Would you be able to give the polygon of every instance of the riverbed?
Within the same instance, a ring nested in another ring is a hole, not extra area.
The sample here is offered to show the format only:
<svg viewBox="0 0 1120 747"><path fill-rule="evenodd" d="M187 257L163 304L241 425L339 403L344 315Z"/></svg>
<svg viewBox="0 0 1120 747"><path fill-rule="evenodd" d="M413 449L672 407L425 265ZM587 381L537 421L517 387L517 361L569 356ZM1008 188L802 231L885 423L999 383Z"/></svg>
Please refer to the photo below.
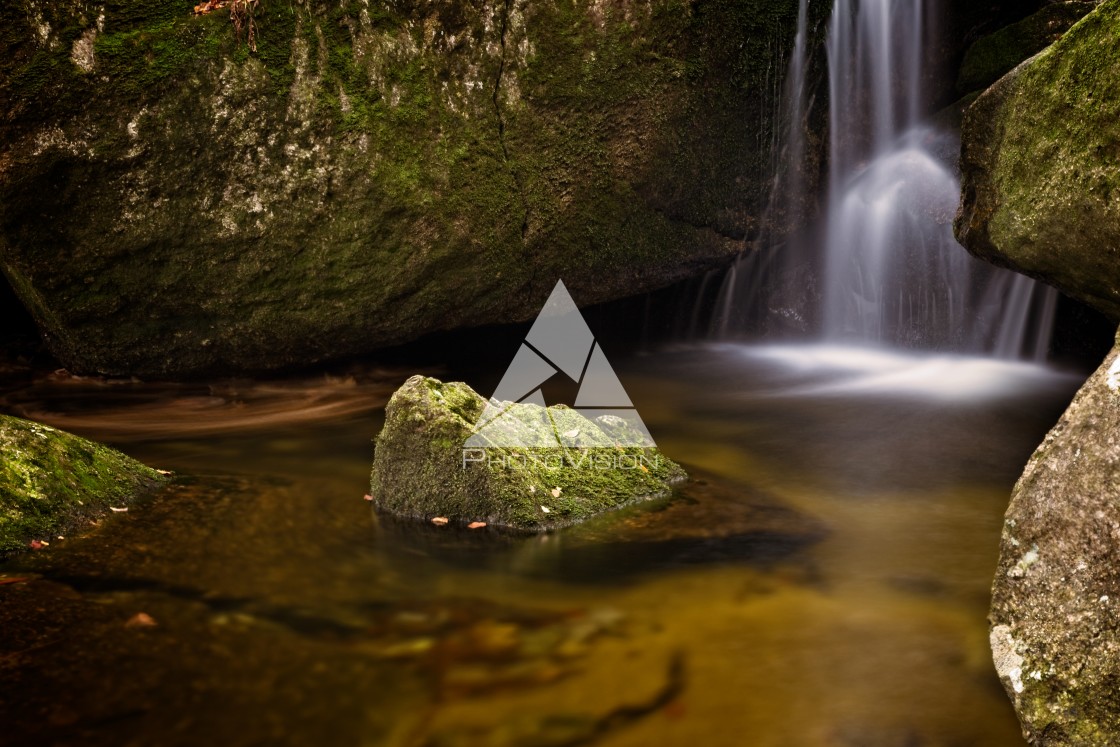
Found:
<svg viewBox="0 0 1120 747"><path fill-rule="evenodd" d="M668 347L611 359L659 447L693 475L673 495L552 534L524 535L398 521L376 515L366 498L373 447L388 396L412 372L462 380L489 395L502 369L460 363L359 365L274 379L175 385L79 378L39 372L8 386L2 408L108 442L175 477L172 487L106 519L82 538L64 538L0 565L0 588L0 742L99 745L715 745L765 747L998 747L1025 744L989 658L986 615L1004 508L1015 479L1084 376L1026 363L816 346L753 346L727 343Z"/></svg>

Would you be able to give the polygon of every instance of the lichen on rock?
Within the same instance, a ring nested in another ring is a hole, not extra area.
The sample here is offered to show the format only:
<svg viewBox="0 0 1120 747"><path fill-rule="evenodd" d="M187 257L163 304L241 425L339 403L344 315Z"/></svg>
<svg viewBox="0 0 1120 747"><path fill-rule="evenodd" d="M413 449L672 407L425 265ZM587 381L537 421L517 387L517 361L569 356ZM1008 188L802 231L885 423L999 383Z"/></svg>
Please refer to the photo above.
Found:
<svg viewBox="0 0 1120 747"><path fill-rule="evenodd" d="M61 532L80 527L83 521L107 513L107 507L122 507L139 495L151 490L166 480L160 473L108 447L45 425L0 414L0 557L26 546L32 540L52 540Z"/></svg>
<svg viewBox="0 0 1120 747"><path fill-rule="evenodd" d="M545 422L553 431L553 443L520 447L467 445L488 402L465 384L413 376L393 396L387 406L385 425L377 439L371 485L375 505L380 511L421 519L443 517L457 523L484 522L491 525L538 531L559 527L632 502L667 494L673 483L685 479L685 471L653 447L618 446L620 432L628 444L631 434L616 421L596 422L567 407L503 403L503 407L523 408L523 423ZM574 439L580 445L565 447L557 444Z"/></svg>
<svg viewBox="0 0 1120 747"><path fill-rule="evenodd" d="M1035 452L1014 490L1004 525L999 563L993 589L991 644L997 670L1021 720L1028 741L1037 747L1088 747L1120 744L1120 549L1120 463L1116 451L1120 438L1120 396L1109 377L1120 358L1118 346L1078 393L1069 408Z"/></svg>

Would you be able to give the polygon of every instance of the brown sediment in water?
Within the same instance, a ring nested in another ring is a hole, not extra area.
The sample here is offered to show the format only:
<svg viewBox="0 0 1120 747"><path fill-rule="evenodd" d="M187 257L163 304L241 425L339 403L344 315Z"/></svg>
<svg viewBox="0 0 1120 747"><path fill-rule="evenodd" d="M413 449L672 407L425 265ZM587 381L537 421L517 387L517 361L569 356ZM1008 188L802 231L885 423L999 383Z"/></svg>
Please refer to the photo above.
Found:
<svg viewBox="0 0 1120 747"><path fill-rule="evenodd" d="M95 434L98 439L119 443L232 434L335 421L381 409L406 373L374 369L356 374L258 381L241 380L204 384L187 384L70 376L60 372L34 380L29 386L7 393L0 401L0 408L13 414L77 433Z"/></svg>

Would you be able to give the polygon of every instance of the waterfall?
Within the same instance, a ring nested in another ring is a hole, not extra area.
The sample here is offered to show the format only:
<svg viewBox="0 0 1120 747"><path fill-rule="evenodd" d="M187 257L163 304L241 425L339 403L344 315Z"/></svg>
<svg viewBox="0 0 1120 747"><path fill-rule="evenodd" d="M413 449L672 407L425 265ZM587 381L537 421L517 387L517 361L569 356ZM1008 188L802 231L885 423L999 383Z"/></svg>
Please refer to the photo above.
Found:
<svg viewBox="0 0 1120 747"><path fill-rule="evenodd" d="M931 103L926 81L932 74L928 57L937 37L935 0L834 0L826 41L830 111L828 192L822 230L809 247L774 246L773 240L743 257L724 278L709 331L716 337L740 336L751 329L791 329L784 319L817 320L802 336L816 332L827 342L980 353L999 357L1044 360L1057 299L1056 292L1029 279L975 260L955 240L951 228L961 189L949 157L959 150L955 134L941 132L923 122ZM796 207L806 189L800 168L805 157L804 129L811 98L807 82L809 55L808 0L802 0L781 111L785 130L768 217L787 236L795 235ZM820 293L807 294L804 267L795 278L790 269L806 252L818 258ZM767 278L765 291L745 277L760 272ZM761 310L745 325L737 308Z"/></svg>

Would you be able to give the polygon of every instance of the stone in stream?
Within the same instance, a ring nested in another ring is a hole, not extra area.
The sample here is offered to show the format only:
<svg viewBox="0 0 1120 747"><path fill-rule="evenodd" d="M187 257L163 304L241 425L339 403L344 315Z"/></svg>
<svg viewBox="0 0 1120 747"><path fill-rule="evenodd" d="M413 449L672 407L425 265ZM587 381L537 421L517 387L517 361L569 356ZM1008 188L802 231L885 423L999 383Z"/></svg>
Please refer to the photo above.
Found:
<svg viewBox="0 0 1120 747"><path fill-rule="evenodd" d="M1080 390L1070 407L1035 452L1014 490L1003 530L1000 559L993 590L991 642L996 668L1020 718L1029 743L1042 747L1120 745L1120 474L1117 446L1120 441L1120 350L1118 346Z"/></svg>
<svg viewBox="0 0 1120 747"><path fill-rule="evenodd" d="M531 404L490 403L516 415L511 428L524 428L520 442L532 446L486 446L486 438L467 444L488 402L465 384L413 376L393 396L387 406L385 425L377 440L371 483L373 501L379 510L402 516L429 519L444 516L457 523L478 522L521 529L544 530L567 525L634 501L669 493L672 484L687 478L683 469L652 446L619 446L633 441L628 426L609 416L591 420L568 407Z"/></svg>
<svg viewBox="0 0 1120 747"><path fill-rule="evenodd" d="M107 513L107 507L121 507L165 480L160 473L108 447L45 425L5 415L0 417L0 556L28 546L29 542L36 540L51 542L59 533L75 528L81 521Z"/></svg>

